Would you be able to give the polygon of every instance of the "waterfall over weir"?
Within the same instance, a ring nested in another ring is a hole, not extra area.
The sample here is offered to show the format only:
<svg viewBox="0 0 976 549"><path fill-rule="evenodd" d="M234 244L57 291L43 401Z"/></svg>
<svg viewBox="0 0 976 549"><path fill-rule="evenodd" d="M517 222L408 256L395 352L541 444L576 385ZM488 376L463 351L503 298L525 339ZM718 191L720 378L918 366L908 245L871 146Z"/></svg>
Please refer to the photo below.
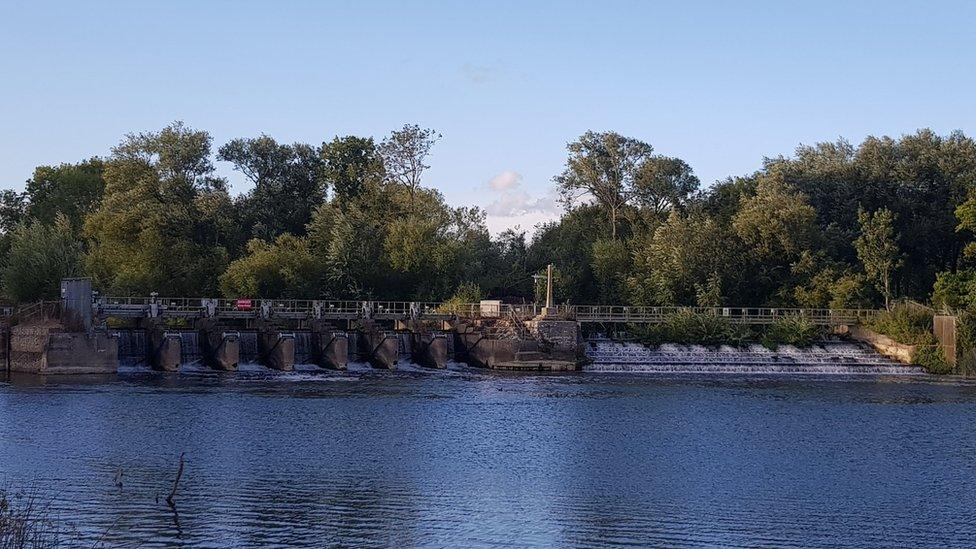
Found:
<svg viewBox="0 0 976 549"><path fill-rule="evenodd" d="M902 364L880 355L866 345L844 342L827 342L802 349L790 346L781 346L775 352L757 344L742 348L723 346L716 348L667 344L654 348L634 343L623 343L604 340L591 340L586 343L586 353L592 363L584 367L584 371L597 372L694 373L759 374L804 374L837 375L867 374L882 375L920 375L925 373L920 367Z"/></svg>

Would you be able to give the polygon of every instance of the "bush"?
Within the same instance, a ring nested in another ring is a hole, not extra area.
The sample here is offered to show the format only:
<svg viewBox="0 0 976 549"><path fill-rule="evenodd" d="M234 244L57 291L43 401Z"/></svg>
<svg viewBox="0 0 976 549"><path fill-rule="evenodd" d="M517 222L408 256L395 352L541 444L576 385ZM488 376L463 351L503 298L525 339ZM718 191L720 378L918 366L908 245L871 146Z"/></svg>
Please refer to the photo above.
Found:
<svg viewBox="0 0 976 549"><path fill-rule="evenodd" d="M976 315L967 310L961 312L957 315L956 328L957 364L957 368L958 372L964 375L971 375L976 373Z"/></svg>
<svg viewBox="0 0 976 549"><path fill-rule="evenodd" d="M928 372L934 374L948 374L953 372L953 368L947 361L943 351L933 333L933 315L932 311L918 305L904 304L899 304L868 322L866 326L879 333L885 335L902 344L919 346L913 359L913 363L924 368ZM965 342L968 332L966 322L961 322L960 336Z"/></svg>
<svg viewBox="0 0 976 549"><path fill-rule="evenodd" d="M811 345L815 340L820 339L825 335L823 328L814 324L807 318L800 315L790 315L777 318L766 330L762 338L762 344L770 349L774 349L780 345L792 345L802 347Z"/></svg>
<svg viewBox="0 0 976 549"><path fill-rule="evenodd" d="M23 224L14 229L11 236L10 249L6 266L3 271L3 287L9 297L20 302L28 302L46 299L56 299L59 295L61 279L78 276L82 273L81 258L81 244L74 236L67 218L62 215L56 218L54 225L46 225L36 221L29 224Z"/></svg>
<svg viewBox="0 0 976 549"><path fill-rule="evenodd" d="M718 315L709 313L699 313L689 310L681 310L669 316L662 324L648 327L642 330L637 330L638 337L644 344L655 346L665 343L688 344L696 344L710 346L726 345L741 346L753 339L754 335L749 328L741 325L734 324L727 319Z"/></svg>
<svg viewBox="0 0 976 549"><path fill-rule="evenodd" d="M919 346L913 360L913 364L923 367L929 373L943 375L953 373L952 366L945 360L945 356L941 347L936 344Z"/></svg>
<svg viewBox="0 0 976 549"><path fill-rule="evenodd" d="M933 315L931 311L919 306L904 304L895 305L890 311L884 312L865 324L874 331L885 335L903 344L910 345L922 345L931 344L933 337Z"/></svg>
<svg viewBox="0 0 976 549"><path fill-rule="evenodd" d="M481 303L480 302L484 297L482 290L478 284L470 282L466 282L460 284L455 291L454 295L442 303L438 309L441 313L448 313L456 311L458 306Z"/></svg>

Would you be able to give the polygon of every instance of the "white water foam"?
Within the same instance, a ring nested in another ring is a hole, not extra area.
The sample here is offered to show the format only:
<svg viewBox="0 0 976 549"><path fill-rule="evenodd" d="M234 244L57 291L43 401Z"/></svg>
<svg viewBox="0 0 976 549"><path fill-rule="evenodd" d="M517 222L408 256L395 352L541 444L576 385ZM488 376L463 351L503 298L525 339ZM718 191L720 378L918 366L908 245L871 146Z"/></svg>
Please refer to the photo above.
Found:
<svg viewBox="0 0 976 549"><path fill-rule="evenodd" d="M801 349L794 346L781 346L774 351L757 344L753 344L741 349L725 346L710 348L699 345L687 345L665 344L655 348L633 343L623 343L603 340L587 342L587 356L593 362L584 367L584 371L597 372L698 373L759 374L874 375L921 375L925 372L919 367L902 364L881 355L864 345L845 342L828 342Z"/></svg>

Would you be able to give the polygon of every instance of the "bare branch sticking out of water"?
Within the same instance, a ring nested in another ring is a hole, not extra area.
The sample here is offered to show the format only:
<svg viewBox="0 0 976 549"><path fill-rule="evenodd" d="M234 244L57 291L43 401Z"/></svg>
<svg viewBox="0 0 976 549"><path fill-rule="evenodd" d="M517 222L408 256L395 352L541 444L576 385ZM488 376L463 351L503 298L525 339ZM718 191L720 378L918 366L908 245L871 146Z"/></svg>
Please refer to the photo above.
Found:
<svg viewBox="0 0 976 549"><path fill-rule="evenodd" d="M171 492L166 499L167 503L170 507L175 509L175 497L177 493L178 486L182 476L184 468L184 458L185 452L181 452L179 460L179 465L176 477L174 481L173 487Z"/></svg>

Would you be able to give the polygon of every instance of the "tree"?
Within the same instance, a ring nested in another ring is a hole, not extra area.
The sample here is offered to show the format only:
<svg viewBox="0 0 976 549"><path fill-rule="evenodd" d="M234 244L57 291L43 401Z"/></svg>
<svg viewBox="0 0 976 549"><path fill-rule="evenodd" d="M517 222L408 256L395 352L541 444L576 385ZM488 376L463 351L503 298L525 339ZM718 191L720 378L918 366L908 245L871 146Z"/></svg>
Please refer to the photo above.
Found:
<svg viewBox="0 0 976 549"><path fill-rule="evenodd" d="M569 157L564 172L553 178L565 204L570 207L585 197L591 197L597 205L606 211L610 221L611 239L617 239L617 221L622 209L636 196L635 184L639 167L650 157L653 148L647 143L612 132L598 132L588 131L577 140L568 144Z"/></svg>
<svg viewBox="0 0 976 549"><path fill-rule="evenodd" d="M655 218L659 218L668 212L684 204L688 197L698 189L700 183L689 165L680 159L662 156L653 156L642 163L638 168L634 184L635 202L642 209L648 210Z"/></svg>
<svg viewBox="0 0 976 549"><path fill-rule="evenodd" d="M57 166L40 166L36 168L31 179L27 181L25 193L28 203L28 216L47 224L53 224L60 212L66 216L73 230L80 233L85 217L96 209L101 200L105 185L103 178L104 164L100 158L93 158L76 164L63 163Z"/></svg>
<svg viewBox="0 0 976 549"><path fill-rule="evenodd" d="M892 275L902 264L902 259L894 230L895 215L889 210L884 208L871 213L861 210L858 217L861 228L860 235L855 241L855 247L859 258L868 277L877 287L884 297L886 309L890 309L890 303L892 295Z"/></svg>
<svg viewBox="0 0 976 549"><path fill-rule="evenodd" d="M244 223L251 236L271 240L284 233L302 235L315 209L324 202L326 194L323 159L319 150L306 144L283 145L267 136L249 139L235 139L220 148L217 159L230 162L254 184L254 188L239 201Z"/></svg>
<svg viewBox="0 0 976 549"><path fill-rule="evenodd" d="M757 256L760 261L780 262L797 256L812 244L816 234L816 210L809 205L807 197L783 181L779 176L760 178L755 196L744 199L738 212L732 220L732 226L736 233Z"/></svg>
<svg viewBox="0 0 976 549"><path fill-rule="evenodd" d="M378 154L373 139L354 136L337 137L330 142L323 143L320 150L324 166L324 178L333 187L335 199L340 206L348 203L360 195L366 186L381 181L384 176L383 160Z"/></svg>
<svg viewBox="0 0 976 549"><path fill-rule="evenodd" d="M97 287L104 291L145 295L154 291L165 294L186 296L216 294L218 275L223 272L228 260L226 227L231 205L224 181L214 176L210 155L211 137L205 132L193 130L177 122L160 131L127 135L104 163L105 193L99 208L86 219L84 233L90 245L85 264Z"/></svg>
<svg viewBox="0 0 976 549"><path fill-rule="evenodd" d="M784 180L808 196L810 204L817 210L819 228L834 235L824 249L831 257L852 264L857 262L856 251L852 244L859 232L858 212L860 208L870 211L887 208L895 215L895 231L906 262L914 267L900 273L899 284L901 291L918 299L928 295L937 272L956 268L960 250L971 236L968 230L956 231L955 210L966 201L970 189L976 188L976 141L957 131L943 137L926 129L899 137L869 137L856 146L844 140L799 147L792 158L767 159L763 174L778 173Z"/></svg>
<svg viewBox="0 0 976 549"><path fill-rule="evenodd" d="M628 289L631 301L639 305L694 305L712 289L709 285L722 287L721 274L728 271L728 258L735 255L735 251L724 234L723 228L712 219L698 214L687 217L673 211L664 223L656 229L652 235L636 240L633 245L634 267L627 280Z"/></svg>
<svg viewBox="0 0 976 549"><path fill-rule="evenodd" d="M26 219L28 204L26 195L9 189L5 189L0 192L0 233L4 234L8 234L16 228Z"/></svg>
<svg viewBox="0 0 976 549"><path fill-rule="evenodd" d="M245 297L276 298L317 298L321 289L319 282L323 271L320 263L312 253L307 239L283 233L272 244L256 238L248 242L246 255L232 262L220 277L220 287L223 295L230 298Z"/></svg>
<svg viewBox="0 0 976 549"><path fill-rule="evenodd" d="M382 141L377 150L382 160L388 178L405 186L409 189L411 198L421 182L422 173L430 167L425 162L433 146L442 136L431 129L422 129L417 125L406 124L399 130L395 130L387 138Z"/></svg>
<svg viewBox="0 0 976 549"><path fill-rule="evenodd" d="M61 279L82 275L82 249L81 242L75 238L69 219L63 214L57 214L53 224L46 224L36 220L19 225L11 234L11 243L8 262L3 271L3 287L7 296L19 302L30 302L45 299L55 299L59 295Z"/></svg>
<svg viewBox="0 0 976 549"><path fill-rule="evenodd" d="M599 239L592 244L591 263L595 279L599 289L599 298L601 303L620 303L624 301L626 278L631 268L632 261L628 243L619 240L609 239Z"/></svg>

